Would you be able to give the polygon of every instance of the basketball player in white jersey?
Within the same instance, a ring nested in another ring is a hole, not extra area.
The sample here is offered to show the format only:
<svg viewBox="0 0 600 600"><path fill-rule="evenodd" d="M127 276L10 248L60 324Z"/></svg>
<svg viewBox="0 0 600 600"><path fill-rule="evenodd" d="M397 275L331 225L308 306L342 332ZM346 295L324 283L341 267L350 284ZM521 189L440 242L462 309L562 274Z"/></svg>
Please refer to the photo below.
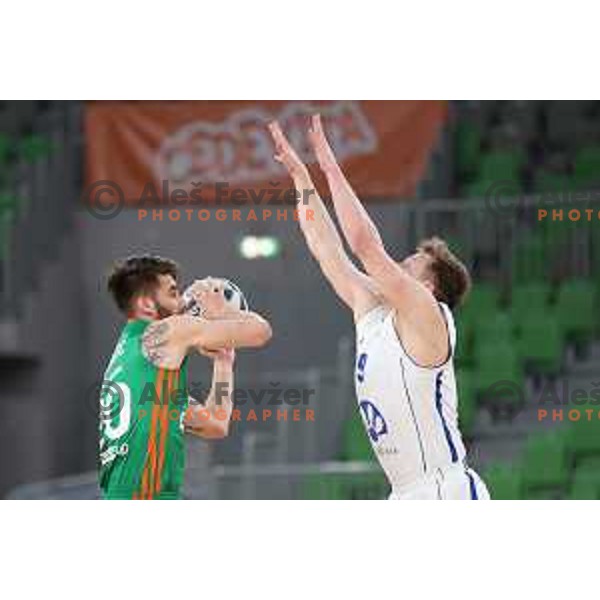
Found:
<svg viewBox="0 0 600 600"><path fill-rule="evenodd" d="M453 363L456 335L451 309L458 306L470 288L470 278L466 269L441 240L436 238L422 242L415 253L398 264L387 254L378 231L345 178L324 135L320 119L317 115L312 120L309 139L330 188L337 218L351 250L362 264L366 273L361 272L345 253L338 231L315 190L308 171L286 139L277 123L269 125L277 148L275 159L286 167L301 195L298 207L300 224L310 250L338 295L353 312L357 334L356 390L360 412L375 453L391 484L391 499L490 499L484 483L465 463L465 450L457 424L457 394Z"/></svg>

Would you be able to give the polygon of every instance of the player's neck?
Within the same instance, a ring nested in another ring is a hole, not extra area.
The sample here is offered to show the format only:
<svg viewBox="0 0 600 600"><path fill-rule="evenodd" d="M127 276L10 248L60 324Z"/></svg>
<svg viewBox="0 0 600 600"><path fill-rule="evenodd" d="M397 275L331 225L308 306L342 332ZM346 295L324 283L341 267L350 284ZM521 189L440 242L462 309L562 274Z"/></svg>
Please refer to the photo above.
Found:
<svg viewBox="0 0 600 600"><path fill-rule="evenodd" d="M157 316L155 314L151 314L143 311L131 311L127 313L127 322L129 322L141 320L146 321L153 321L157 320Z"/></svg>

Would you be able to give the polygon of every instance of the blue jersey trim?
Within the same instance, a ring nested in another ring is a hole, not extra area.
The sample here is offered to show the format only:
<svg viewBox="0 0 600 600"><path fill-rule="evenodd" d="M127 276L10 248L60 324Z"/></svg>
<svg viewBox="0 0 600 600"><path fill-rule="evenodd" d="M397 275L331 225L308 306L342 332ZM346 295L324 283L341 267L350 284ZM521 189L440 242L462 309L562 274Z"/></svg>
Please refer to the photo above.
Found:
<svg viewBox="0 0 600 600"><path fill-rule="evenodd" d="M466 473L468 477L469 481L470 488L471 500L478 500L478 496L474 478L473 477L471 473L467 470Z"/></svg>
<svg viewBox="0 0 600 600"><path fill-rule="evenodd" d="M453 463L458 462L458 454L443 414L442 405L442 395L441 388L443 371L440 371L436 377L435 390L435 398L436 408L441 420L442 425Z"/></svg>

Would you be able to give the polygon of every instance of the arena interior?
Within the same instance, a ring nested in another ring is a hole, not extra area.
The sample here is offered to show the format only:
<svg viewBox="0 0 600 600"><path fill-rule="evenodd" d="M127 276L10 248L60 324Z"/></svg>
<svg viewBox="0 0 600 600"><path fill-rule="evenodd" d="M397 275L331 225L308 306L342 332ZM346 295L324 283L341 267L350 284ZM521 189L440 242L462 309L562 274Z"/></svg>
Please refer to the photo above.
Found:
<svg viewBox="0 0 600 600"><path fill-rule="evenodd" d="M264 211L249 203L204 204L205 217L176 220L153 204L144 217L130 204L130 183L167 170L172 181L192 173L194 154L220 124L227 143L263 143L267 118L277 116L292 128L315 108L343 133L332 142L346 146L348 173L378 226L389 251L399 258L411 252L420 239L434 234L444 238L471 269L475 285L467 304L456 314L459 336L456 360L460 422L472 465L484 478L494 499L588 499L600 497L600 167L600 101L345 102L112 102L0 101L0 496L7 498L97 498L97 387L123 321L106 293L106 271L116 258L149 251L175 259L183 268L185 281L208 275L229 277L243 289L251 305L269 317L273 327L273 341L264 349L239 352L235 384L248 392L229 439L216 442L188 439L186 498L329 499L385 499L390 492L361 423L354 394L353 322L311 259L297 224L290 218L246 218L249 211ZM88 195L90 181L115 180L125 189L125 208L108 219L94 211ZM189 379L198 391L209 387L209 361L193 356ZM275 178L266 171L252 180L252 170L235 180L241 189ZM197 176L205 183L228 180L226 168ZM277 390L294 390L305 400L284 402ZM288 419L264 418L264 410L288 410ZM221 138L213 137L210 148L221 148ZM232 219L232 208L241 211L241 219ZM314 420L306 419L306 409L314 410Z"/></svg>

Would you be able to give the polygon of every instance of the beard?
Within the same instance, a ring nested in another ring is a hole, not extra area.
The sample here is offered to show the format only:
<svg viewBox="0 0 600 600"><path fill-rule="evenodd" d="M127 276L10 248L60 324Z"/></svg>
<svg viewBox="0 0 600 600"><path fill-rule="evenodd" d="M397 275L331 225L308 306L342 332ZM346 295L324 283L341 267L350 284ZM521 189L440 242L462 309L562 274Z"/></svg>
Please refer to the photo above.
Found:
<svg viewBox="0 0 600 600"><path fill-rule="evenodd" d="M155 308L157 315L157 319L163 319L172 316L178 312L167 308L160 304L160 302L154 297Z"/></svg>

